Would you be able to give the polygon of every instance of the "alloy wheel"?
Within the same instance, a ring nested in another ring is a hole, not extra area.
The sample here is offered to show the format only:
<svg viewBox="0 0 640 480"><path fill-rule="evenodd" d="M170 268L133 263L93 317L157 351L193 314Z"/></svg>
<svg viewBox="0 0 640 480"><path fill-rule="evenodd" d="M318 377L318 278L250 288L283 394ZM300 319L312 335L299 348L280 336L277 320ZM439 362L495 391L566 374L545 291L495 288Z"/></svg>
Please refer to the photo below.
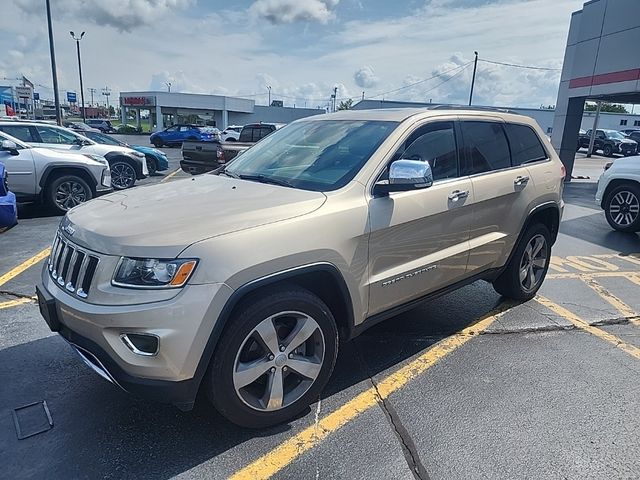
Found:
<svg viewBox="0 0 640 480"><path fill-rule="evenodd" d="M74 207L86 201L87 199L87 193L84 187L79 183L70 180L62 183L57 187L55 195L55 202L58 207L65 211L69 210Z"/></svg>
<svg viewBox="0 0 640 480"><path fill-rule="evenodd" d="M547 241L543 235L537 233L528 243L522 257L519 270L519 277L522 287L525 292L531 292L537 288L542 280L543 275L548 261L548 254Z"/></svg>
<svg viewBox="0 0 640 480"><path fill-rule="evenodd" d="M321 371L325 354L325 341L323 333L316 320L303 312L288 311L275 314L261 321L245 338L234 361L233 382L238 397L248 406L259 411L274 411L287 407L301 398L314 383Z"/></svg>
<svg viewBox="0 0 640 480"><path fill-rule="evenodd" d="M640 210L640 202L637 196L632 192L625 190L623 190L614 195L609 204L609 213L612 220L615 224L621 227L627 227L635 222L638 217Z"/></svg>
<svg viewBox="0 0 640 480"><path fill-rule="evenodd" d="M136 177L135 170L129 164L123 163L115 163L111 168L111 182L114 187L118 189L125 189L131 187L135 182Z"/></svg>

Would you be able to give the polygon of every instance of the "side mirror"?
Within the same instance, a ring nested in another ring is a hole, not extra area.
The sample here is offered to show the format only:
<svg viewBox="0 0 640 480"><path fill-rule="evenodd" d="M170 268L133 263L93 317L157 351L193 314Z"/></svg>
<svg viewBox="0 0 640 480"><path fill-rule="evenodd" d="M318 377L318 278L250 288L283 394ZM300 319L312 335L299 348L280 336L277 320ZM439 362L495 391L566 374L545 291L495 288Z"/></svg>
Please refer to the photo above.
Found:
<svg viewBox="0 0 640 480"><path fill-rule="evenodd" d="M7 151L12 155L17 155L19 154L17 145L15 142L8 140L2 140L0 149L3 151Z"/></svg>
<svg viewBox="0 0 640 480"><path fill-rule="evenodd" d="M401 192L427 188L433 185L433 177L432 170L429 163L425 161L402 159L392 162L389 168L389 180L376 183L374 190L374 195L385 195L392 192Z"/></svg>

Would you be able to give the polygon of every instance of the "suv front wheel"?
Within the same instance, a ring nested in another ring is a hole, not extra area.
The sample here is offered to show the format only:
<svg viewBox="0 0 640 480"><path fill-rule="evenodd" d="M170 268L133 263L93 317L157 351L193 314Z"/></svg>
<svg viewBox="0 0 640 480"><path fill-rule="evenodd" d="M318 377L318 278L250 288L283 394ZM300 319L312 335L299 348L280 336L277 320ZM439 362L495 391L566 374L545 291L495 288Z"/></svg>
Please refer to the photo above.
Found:
<svg viewBox="0 0 640 480"><path fill-rule="evenodd" d="M635 232L640 230L640 187L631 183L627 183L613 188L607 195L603 205L607 221L613 229L623 232Z"/></svg>
<svg viewBox="0 0 640 480"><path fill-rule="evenodd" d="M88 184L80 177L73 175L63 175L54 179L45 191L45 199L47 203L59 213L64 214L73 207L92 199L93 195L92 191Z"/></svg>
<svg viewBox="0 0 640 480"><path fill-rule="evenodd" d="M495 290L502 295L508 298L523 301L529 300L533 298L542 284L549 266L551 250L551 236L549 230L544 224L539 223L530 226L521 239L504 271L493 283Z"/></svg>
<svg viewBox="0 0 640 480"><path fill-rule="evenodd" d="M114 189L119 190L130 188L134 186L136 181L136 171L132 165L124 161L116 161L111 164L111 182Z"/></svg>
<svg viewBox="0 0 640 480"><path fill-rule="evenodd" d="M338 346L338 334L335 321L329 309L317 296L306 290L292 285L257 296L244 303L233 317L221 337L210 368L208 394L218 411L233 422L244 427L261 428L281 423L297 415L315 401L328 380L334 367Z"/></svg>

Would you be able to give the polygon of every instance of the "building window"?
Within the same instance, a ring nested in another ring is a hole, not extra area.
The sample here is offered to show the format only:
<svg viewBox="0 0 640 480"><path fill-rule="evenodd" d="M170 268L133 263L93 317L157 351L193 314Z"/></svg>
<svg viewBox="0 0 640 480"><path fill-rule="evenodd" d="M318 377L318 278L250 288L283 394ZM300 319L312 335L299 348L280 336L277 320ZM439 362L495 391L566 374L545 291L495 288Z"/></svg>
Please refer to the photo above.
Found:
<svg viewBox="0 0 640 480"><path fill-rule="evenodd" d="M553 128L554 127L547 127L547 129L546 133L548 134L552 134Z"/></svg>
<svg viewBox="0 0 640 480"><path fill-rule="evenodd" d="M637 121L634 121L634 126L636 126L636 127L640 126L640 122L639 120L635 120Z"/></svg>
<svg viewBox="0 0 640 480"><path fill-rule="evenodd" d="M625 119L626 120L621 120L620 123L621 126L626 126L627 124L627 120Z"/></svg>

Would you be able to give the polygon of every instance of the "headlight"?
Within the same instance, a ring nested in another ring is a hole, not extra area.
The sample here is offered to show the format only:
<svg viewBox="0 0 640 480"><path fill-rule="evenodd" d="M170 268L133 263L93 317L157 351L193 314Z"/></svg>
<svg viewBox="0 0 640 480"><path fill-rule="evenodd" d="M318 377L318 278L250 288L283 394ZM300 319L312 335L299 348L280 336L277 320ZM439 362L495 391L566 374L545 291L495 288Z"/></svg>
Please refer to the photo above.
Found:
<svg viewBox="0 0 640 480"><path fill-rule="evenodd" d="M116 286L139 288L178 288L184 286L190 277L197 264L197 259L178 259L172 260L150 259L137 259L124 257L120 260L113 279L112 284Z"/></svg>
<svg viewBox="0 0 640 480"><path fill-rule="evenodd" d="M145 158L145 154L142 153L134 150L134 151L130 152L133 153L131 154L139 158Z"/></svg>
<svg viewBox="0 0 640 480"><path fill-rule="evenodd" d="M85 153L84 156L100 163L107 166L109 165L107 160L103 157L99 155Z"/></svg>

